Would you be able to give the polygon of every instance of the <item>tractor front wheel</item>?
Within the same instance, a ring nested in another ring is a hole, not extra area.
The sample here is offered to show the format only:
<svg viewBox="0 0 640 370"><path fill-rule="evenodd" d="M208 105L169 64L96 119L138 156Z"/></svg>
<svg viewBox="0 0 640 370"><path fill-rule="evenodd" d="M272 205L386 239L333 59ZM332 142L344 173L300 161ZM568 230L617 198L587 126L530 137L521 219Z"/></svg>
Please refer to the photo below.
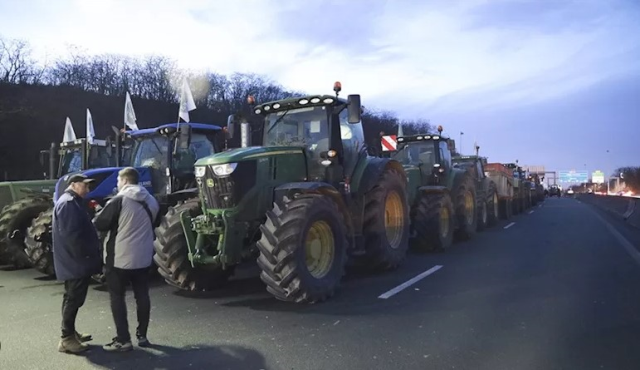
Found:
<svg viewBox="0 0 640 370"><path fill-rule="evenodd" d="M38 271L49 276L55 276L53 257L51 228L53 215L53 208L49 208L32 221L31 225L27 230L27 235L25 239L25 251L34 268Z"/></svg>
<svg viewBox="0 0 640 370"><path fill-rule="evenodd" d="M318 194L297 194L292 200L286 197L280 205L275 203L273 209L267 212L267 219L260 227L262 235L257 244L260 253L257 262L262 271L260 277L267 286L267 291L279 300L298 303L314 303L326 300L334 294L344 274L346 262L347 241L344 218L334 201L328 197Z"/></svg>
<svg viewBox="0 0 640 370"><path fill-rule="evenodd" d="M6 260L18 268L26 268L32 266L25 251L25 240L27 229L31 224L33 219L39 216L41 212L45 211L53 205L51 199L40 197L29 197L17 201L9 205L5 206L0 216L0 255L4 255Z"/></svg>
<svg viewBox="0 0 640 370"><path fill-rule="evenodd" d="M440 252L445 250L451 246L453 241L454 223L454 211L452 202L450 196L446 192L441 194L421 194L417 203L412 212L413 228L415 234L411 241L412 248L420 252L435 251Z"/></svg>
<svg viewBox="0 0 640 370"><path fill-rule="evenodd" d="M382 174L377 183L365 196L365 203L363 229L367 268L378 271L389 270L398 267L405 257L409 246L410 226L410 210L408 204L405 181L405 176L394 169L388 168Z"/></svg>
<svg viewBox="0 0 640 370"><path fill-rule="evenodd" d="M188 256L188 244L182 227L180 215L185 211L189 212L193 218L202 212L198 200L193 198L170 208L162 220L160 226L155 229L156 237L154 244L155 253L154 261L158 267L158 272L168 284L186 291L206 291L219 287L224 284L233 273L233 268L222 269L217 266L201 265L192 266Z"/></svg>
<svg viewBox="0 0 640 370"><path fill-rule="evenodd" d="M498 222L500 211L500 204L496 188L493 183L490 188L488 197L487 198L487 207L489 211L488 216L488 222L487 227L491 227L495 226Z"/></svg>
<svg viewBox="0 0 640 370"><path fill-rule="evenodd" d="M470 176L465 175L463 179L458 184L454 192L455 200L455 208L457 223L457 229L455 235L460 240L466 240L471 239L476 232L478 219L476 209L476 189L473 181Z"/></svg>

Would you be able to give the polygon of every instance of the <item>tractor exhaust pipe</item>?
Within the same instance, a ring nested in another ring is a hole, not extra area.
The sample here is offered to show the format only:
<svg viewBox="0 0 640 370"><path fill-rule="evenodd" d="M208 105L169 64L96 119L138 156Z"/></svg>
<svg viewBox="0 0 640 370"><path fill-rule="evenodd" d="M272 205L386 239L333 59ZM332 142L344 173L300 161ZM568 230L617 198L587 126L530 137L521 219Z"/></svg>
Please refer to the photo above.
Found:
<svg viewBox="0 0 640 370"><path fill-rule="evenodd" d="M49 165L48 163L49 171L49 179L53 179L52 180L57 178L56 170L57 158L56 154L57 150L57 146L55 142L52 142L50 146L49 153Z"/></svg>
<svg viewBox="0 0 640 370"><path fill-rule="evenodd" d="M251 146L251 139L250 124L246 122L242 122L244 123L241 123L241 147L244 148Z"/></svg>

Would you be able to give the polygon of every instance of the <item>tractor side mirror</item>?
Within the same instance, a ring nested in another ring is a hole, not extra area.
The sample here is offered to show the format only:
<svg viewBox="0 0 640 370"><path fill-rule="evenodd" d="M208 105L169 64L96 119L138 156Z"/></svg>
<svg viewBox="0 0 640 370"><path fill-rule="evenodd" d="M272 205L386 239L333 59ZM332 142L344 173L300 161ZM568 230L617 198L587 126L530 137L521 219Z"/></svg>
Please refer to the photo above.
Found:
<svg viewBox="0 0 640 370"><path fill-rule="evenodd" d="M348 95L348 123L355 124L361 122L361 115L362 111L360 95Z"/></svg>
<svg viewBox="0 0 640 370"><path fill-rule="evenodd" d="M178 140L178 148L182 150L188 150L190 145L191 137L191 126L188 124L180 124L177 140Z"/></svg>
<svg viewBox="0 0 640 370"><path fill-rule="evenodd" d="M235 115L232 114L228 116L226 129L227 127L226 134L228 139L232 139L234 137L235 129L236 124Z"/></svg>

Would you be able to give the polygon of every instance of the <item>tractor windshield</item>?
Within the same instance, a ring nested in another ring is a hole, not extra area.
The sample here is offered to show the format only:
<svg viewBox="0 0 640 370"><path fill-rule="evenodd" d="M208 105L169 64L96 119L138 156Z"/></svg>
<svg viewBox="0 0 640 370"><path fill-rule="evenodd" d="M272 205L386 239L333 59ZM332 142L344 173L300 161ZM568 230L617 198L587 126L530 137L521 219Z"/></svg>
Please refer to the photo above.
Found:
<svg viewBox="0 0 640 370"><path fill-rule="evenodd" d="M428 141L412 142L408 143L400 150L393 154L393 158L404 164L411 165L415 165L422 164L427 168L431 169L436 162L434 142L426 140Z"/></svg>
<svg viewBox="0 0 640 370"><path fill-rule="evenodd" d="M279 112L267 115L265 119L265 131L263 145L267 147L274 146L290 146L303 147L312 151L327 151L329 142L328 117L326 107L322 106L318 107L309 107L294 109L287 111Z"/></svg>
<svg viewBox="0 0 640 370"><path fill-rule="evenodd" d="M71 172L76 172L82 170L82 156L80 148L75 148L71 149L66 149L62 154L61 159L60 157L59 178Z"/></svg>
<svg viewBox="0 0 640 370"><path fill-rule="evenodd" d="M135 146L131 165L135 167L150 167L158 169L163 169L168 167L169 153L173 150L173 146L167 138L162 136L147 136L138 140ZM214 154L215 152L213 144L206 135L193 132L190 145L188 150L179 152L177 157L174 159L173 168L180 170L181 169L192 171L194 163L198 159Z"/></svg>

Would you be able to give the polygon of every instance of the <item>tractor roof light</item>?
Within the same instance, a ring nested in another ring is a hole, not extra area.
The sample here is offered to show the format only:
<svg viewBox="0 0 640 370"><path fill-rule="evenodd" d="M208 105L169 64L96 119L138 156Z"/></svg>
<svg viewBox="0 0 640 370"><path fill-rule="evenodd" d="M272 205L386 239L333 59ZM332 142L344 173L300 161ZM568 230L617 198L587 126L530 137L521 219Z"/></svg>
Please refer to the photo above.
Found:
<svg viewBox="0 0 640 370"><path fill-rule="evenodd" d="M336 94L340 92L342 90L342 86L341 83L342 82L336 81L333 86L333 91L337 93Z"/></svg>
<svg viewBox="0 0 640 370"><path fill-rule="evenodd" d="M280 103L276 103L272 105L273 109L278 109L282 106L281 105Z"/></svg>
<svg viewBox="0 0 640 370"><path fill-rule="evenodd" d="M256 108L254 111L254 113L258 115L262 113L262 109L260 108Z"/></svg>
<svg viewBox="0 0 640 370"><path fill-rule="evenodd" d="M327 153L327 157L331 158L335 158L337 156L337 152L334 150L329 150Z"/></svg>
<svg viewBox="0 0 640 370"><path fill-rule="evenodd" d="M405 138L404 140L404 137L399 137L398 139L397 137L397 142L404 142Z"/></svg>
<svg viewBox="0 0 640 370"><path fill-rule="evenodd" d="M440 136L432 136L432 139L435 140L439 140L440 138Z"/></svg>
<svg viewBox="0 0 640 370"><path fill-rule="evenodd" d="M316 97L313 98L309 101L313 104L316 104L320 102L320 98Z"/></svg>
<svg viewBox="0 0 640 370"><path fill-rule="evenodd" d="M323 103L328 104L332 104L335 100L332 98L325 98L323 101Z"/></svg>
<svg viewBox="0 0 640 370"><path fill-rule="evenodd" d="M309 103L309 100L305 98L301 99L298 102L298 104L303 105L305 105Z"/></svg>

